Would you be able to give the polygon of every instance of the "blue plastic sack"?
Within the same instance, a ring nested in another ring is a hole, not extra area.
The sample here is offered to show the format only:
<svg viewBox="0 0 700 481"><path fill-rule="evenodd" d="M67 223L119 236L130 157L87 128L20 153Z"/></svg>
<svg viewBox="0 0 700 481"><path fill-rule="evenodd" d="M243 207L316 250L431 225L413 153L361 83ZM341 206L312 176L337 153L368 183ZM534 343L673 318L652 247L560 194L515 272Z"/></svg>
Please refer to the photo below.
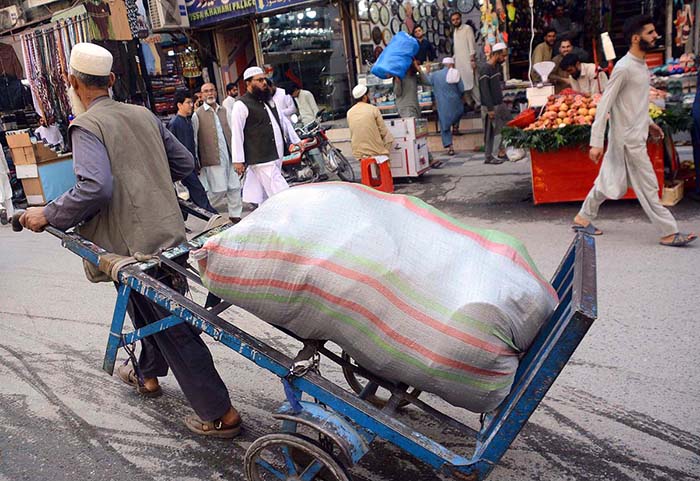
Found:
<svg viewBox="0 0 700 481"><path fill-rule="evenodd" d="M402 31L395 35L371 68L371 74L383 79L395 76L403 79L419 49L419 45L416 39Z"/></svg>

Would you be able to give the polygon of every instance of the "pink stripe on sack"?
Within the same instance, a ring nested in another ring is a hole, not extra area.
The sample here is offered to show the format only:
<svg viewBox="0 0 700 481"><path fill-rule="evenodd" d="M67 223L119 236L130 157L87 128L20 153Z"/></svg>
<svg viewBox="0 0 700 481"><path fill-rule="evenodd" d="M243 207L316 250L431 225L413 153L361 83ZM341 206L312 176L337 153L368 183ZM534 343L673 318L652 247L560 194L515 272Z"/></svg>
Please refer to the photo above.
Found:
<svg viewBox="0 0 700 481"><path fill-rule="evenodd" d="M220 254L233 257L241 257L257 259L277 259L296 264L317 266L351 280L366 284L382 295L395 306L406 314L427 326L482 350L500 355L513 356L519 355L510 350L492 344L454 328L446 325L409 305L397 296L374 278L339 265L326 260L310 258L282 251L264 251L238 250L218 245L206 247L207 249Z"/></svg>
<svg viewBox="0 0 700 481"><path fill-rule="evenodd" d="M480 375L491 376L502 376L509 375L512 373L482 369L438 354L422 346L416 344L413 340L406 337L393 330L374 314L364 307L356 303L333 295L309 283L296 284L274 279L254 279L221 275L207 270L205 276L214 281L225 284L252 287L271 287L294 292L305 291L316 295L331 303L356 312L366 318L388 336L397 342L431 360L452 368Z"/></svg>
<svg viewBox="0 0 700 481"><path fill-rule="evenodd" d="M347 183L343 183L343 186L349 186L371 195L375 197L404 207L418 215L426 219L436 223L449 230L469 237L486 249L494 253L504 256L523 268L543 285L554 299L558 301L558 296L556 292L549 282L539 276L517 250L510 246L491 241L473 231L463 228L420 207L407 200L405 196L385 193L356 184ZM303 188L322 187L320 186L308 185Z"/></svg>

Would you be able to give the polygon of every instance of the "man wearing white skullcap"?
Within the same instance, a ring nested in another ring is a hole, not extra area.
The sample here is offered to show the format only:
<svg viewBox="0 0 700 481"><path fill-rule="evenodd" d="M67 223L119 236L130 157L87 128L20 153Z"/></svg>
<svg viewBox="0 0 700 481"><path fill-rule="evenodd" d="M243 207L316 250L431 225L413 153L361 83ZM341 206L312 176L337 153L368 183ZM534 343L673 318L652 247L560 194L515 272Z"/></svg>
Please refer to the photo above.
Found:
<svg viewBox="0 0 700 481"><path fill-rule="evenodd" d="M464 88L463 83L460 77L460 72L454 68L454 59L449 57L445 57L442 62L445 68L430 73L428 77L430 83L433 87L433 92L435 96L438 112L438 117L443 147L447 150L447 155L454 155L452 126L459 121L463 114L464 110L463 96Z"/></svg>
<svg viewBox="0 0 700 481"><path fill-rule="evenodd" d="M107 251L122 256L132 256L137 252L152 254L185 242L185 228L173 185L194 169L193 156L162 124L150 111L143 107L116 102L109 97L109 89L114 83L111 53L96 45L81 43L74 46L71 53L69 81L73 106L78 115L69 127L76 183L71 189L44 207L29 208L20 219L21 224L37 233L50 225L64 230L76 226L79 233ZM158 379L171 369L197 415L186 417L186 425L196 433L233 438L240 430L240 416L231 405L227 389L214 367L210 352L195 330L185 323L143 339L139 360L141 376L137 376L134 367L123 365L117 371L119 377L143 396L156 397L162 394ZM128 300L128 312L136 328L141 328L168 315L144 297L133 293ZM187 281L176 274L160 271L158 275L163 283L184 293ZM113 282L111 277L91 264L85 263L86 274L92 282Z"/></svg>
<svg viewBox="0 0 700 481"><path fill-rule="evenodd" d="M388 160L389 150L393 145L393 136L387 129L379 109L370 103L367 86L360 84L353 88L352 93L357 102L347 113L347 119L350 130L353 156L359 160L372 157L376 159L378 163Z"/></svg>
<svg viewBox="0 0 700 481"><path fill-rule="evenodd" d="M240 174L246 172L243 190L243 201L258 205L277 193L286 190L289 186L282 174L281 167L286 145L291 150L300 140L287 116L280 112L272 98L272 94L265 73L261 67L250 67L244 73L246 91L233 106L231 117L232 146L234 167Z"/></svg>

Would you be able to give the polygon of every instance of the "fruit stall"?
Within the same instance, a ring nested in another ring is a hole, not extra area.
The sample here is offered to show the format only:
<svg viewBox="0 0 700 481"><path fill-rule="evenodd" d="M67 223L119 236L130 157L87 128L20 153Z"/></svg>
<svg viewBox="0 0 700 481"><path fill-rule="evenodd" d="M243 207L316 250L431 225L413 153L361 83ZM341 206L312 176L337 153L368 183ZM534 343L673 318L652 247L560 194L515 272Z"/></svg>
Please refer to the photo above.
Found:
<svg viewBox="0 0 700 481"><path fill-rule="evenodd" d="M545 106L536 110L530 108L517 117L503 131L504 143L511 147L529 149L531 161L531 173L533 200L535 204L583 201L590 190L599 171L601 163L595 164L589 159L588 150L591 129L600 95L592 96L581 94L568 89L557 95L550 96ZM654 104L650 104L650 114L666 133L666 142L647 142L648 152L660 186L659 195L664 194L664 181L665 159L672 165L678 162L671 135L673 131L682 129L683 114L675 111L667 112ZM637 198L630 188L623 199Z"/></svg>

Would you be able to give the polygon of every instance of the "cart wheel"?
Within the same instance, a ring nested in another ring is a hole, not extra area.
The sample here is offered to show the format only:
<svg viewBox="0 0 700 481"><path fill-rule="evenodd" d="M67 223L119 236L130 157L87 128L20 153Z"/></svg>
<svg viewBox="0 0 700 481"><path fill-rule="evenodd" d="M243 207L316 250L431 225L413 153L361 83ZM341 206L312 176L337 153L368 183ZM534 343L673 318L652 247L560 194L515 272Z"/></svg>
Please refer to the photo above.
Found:
<svg viewBox="0 0 700 481"><path fill-rule="evenodd" d="M346 381L350 387L356 394L360 394L364 389L366 385L366 381L350 369L344 366L342 369ZM369 402L377 407L382 408L387 404L389 398L376 394L376 388L374 393L368 395L365 399ZM341 354L342 359L350 363L354 363L354 361L348 353L343 350ZM417 397L421 394L420 390L414 388L410 393L412 395ZM407 401L403 400L398 405L399 408L405 407L411 403Z"/></svg>
<svg viewBox="0 0 700 481"><path fill-rule="evenodd" d="M259 437L247 450L244 463L246 475L249 481L285 480L290 481L351 481L350 476L342 465L316 442L304 436L292 433L275 433Z"/></svg>

